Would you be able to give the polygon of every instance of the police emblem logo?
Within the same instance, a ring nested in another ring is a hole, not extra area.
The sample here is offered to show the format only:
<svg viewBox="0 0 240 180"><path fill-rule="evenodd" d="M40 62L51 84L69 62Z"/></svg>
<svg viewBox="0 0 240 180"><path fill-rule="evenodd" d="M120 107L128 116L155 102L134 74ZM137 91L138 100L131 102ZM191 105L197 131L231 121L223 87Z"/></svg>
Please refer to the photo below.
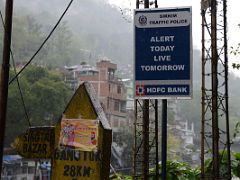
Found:
<svg viewBox="0 0 240 180"><path fill-rule="evenodd" d="M147 24L147 17L143 15L142 14L139 18L139 24L144 26L145 25Z"/></svg>

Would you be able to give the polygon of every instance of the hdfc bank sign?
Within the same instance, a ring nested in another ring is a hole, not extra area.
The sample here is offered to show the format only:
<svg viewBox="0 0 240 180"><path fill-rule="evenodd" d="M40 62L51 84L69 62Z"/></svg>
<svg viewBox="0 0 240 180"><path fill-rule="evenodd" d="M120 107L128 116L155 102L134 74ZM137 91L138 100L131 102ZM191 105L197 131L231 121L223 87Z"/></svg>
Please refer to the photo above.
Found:
<svg viewBox="0 0 240 180"><path fill-rule="evenodd" d="M155 99L184 98L191 98L192 94L192 36L191 38L192 30L192 18L191 7L177 7L179 8L157 9L153 9L135 10L134 19L135 27L134 25L135 39L135 91L136 89L135 97L141 99L146 99L151 98Z"/></svg>

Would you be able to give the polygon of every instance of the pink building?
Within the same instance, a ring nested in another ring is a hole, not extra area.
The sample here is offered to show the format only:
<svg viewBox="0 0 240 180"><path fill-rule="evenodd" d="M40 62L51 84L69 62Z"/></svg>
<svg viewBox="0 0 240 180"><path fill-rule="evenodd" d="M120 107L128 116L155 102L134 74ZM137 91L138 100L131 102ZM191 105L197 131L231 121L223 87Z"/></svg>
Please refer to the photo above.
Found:
<svg viewBox="0 0 240 180"><path fill-rule="evenodd" d="M95 67L85 64L78 66L66 67L72 74L73 78L73 82L79 84L84 81L91 82L95 89L98 97L106 114L107 118L111 124L112 128L116 130L117 128L127 126L126 115L126 102L127 96L125 87L122 80L116 76L117 64L112 63L108 60L102 60L97 62Z"/></svg>

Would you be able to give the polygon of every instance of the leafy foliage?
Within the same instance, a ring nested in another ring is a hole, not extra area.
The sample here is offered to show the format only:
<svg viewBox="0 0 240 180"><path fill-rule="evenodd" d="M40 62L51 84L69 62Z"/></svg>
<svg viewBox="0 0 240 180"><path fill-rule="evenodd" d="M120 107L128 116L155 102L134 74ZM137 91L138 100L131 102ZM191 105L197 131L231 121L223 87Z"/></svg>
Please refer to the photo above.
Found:
<svg viewBox="0 0 240 180"><path fill-rule="evenodd" d="M199 179L200 171L199 169L194 169L192 168L188 165L184 163L176 161L172 160L174 161L167 161L166 167L167 169L167 179L176 180L192 180ZM155 175L156 169L154 168L152 169L150 169L150 171L152 174L152 180L155 180ZM161 164L159 164L160 168L159 168L161 171ZM161 177L161 173L160 171L160 175Z"/></svg>
<svg viewBox="0 0 240 180"><path fill-rule="evenodd" d="M188 165L187 164L176 161L167 161L167 179L176 180L196 180L200 179L200 170L197 168L192 168ZM119 174L114 174L110 176L110 179L115 180L128 180L137 179L130 176L126 176ZM155 167L149 170L150 174L149 175L149 180L157 180L155 175L156 171ZM159 166L159 170L161 171L161 165L160 163ZM160 172L159 173L161 179L161 172ZM138 179L141 179L141 177L138 177Z"/></svg>
<svg viewBox="0 0 240 180"><path fill-rule="evenodd" d="M220 164L220 168L219 173L220 171L220 177L226 178L229 176L227 175L228 169L227 153L227 151L221 151L219 152ZM206 160L204 165L205 169L205 173L207 177L208 176L211 177L213 173L212 165L213 161L212 158Z"/></svg>
<svg viewBox="0 0 240 180"><path fill-rule="evenodd" d="M232 172L236 177L240 178L240 153L232 153L234 158L231 162Z"/></svg>
<svg viewBox="0 0 240 180"><path fill-rule="evenodd" d="M41 24L36 20L32 14L22 14L13 17L12 47L13 55L14 53L14 58L17 64L24 64L30 59L40 46L47 36L51 29L48 24ZM67 65L72 64L72 62L79 53L77 48L78 46L73 39L73 34L69 28L68 23L64 20L57 28L46 44L43 47L39 53L38 53L33 62L36 64L45 66L60 67ZM3 35L3 31L0 31L0 39ZM0 47L2 47L2 43L0 43Z"/></svg>
<svg viewBox="0 0 240 180"><path fill-rule="evenodd" d="M131 180L134 179L130 176L127 176L119 174L114 174L112 175L111 175L109 179L114 180Z"/></svg>
<svg viewBox="0 0 240 180"><path fill-rule="evenodd" d="M231 165L232 175L233 175L240 178L240 153L231 152ZM227 179L228 164L227 157L227 151L225 150L226 151L221 151L219 152L220 162L220 168L219 173L220 171L220 176ZM205 167L205 171L206 175L211 177L212 173L213 175L212 168L212 159L210 158L206 160L204 166Z"/></svg>
<svg viewBox="0 0 240 180"><path fill-rule="evenodd" d="M176 180L199 180L200 178L201 173L200 168L193 168L187 164L181 162L175 161L167 161L166 168L167 166L167 179ZM233 158L231 162L232 173L235 177L239 177L240 179L240 153L232 153ZM224 178L225 177L226 179L227 167L227 151L220 151L219 154L221 158L220 169L220 176ZM205 165L205 175L211 177L212 173L213 175L212 168L212 159L210 158L205 161L204 167ZM110 179L116 180L120 180L137 179L132 177L119 174L114 174L110 176ZM156 168L154 167L149 170L150 174L149 176L149 180L157 180L156 177ZM161 164L160 162L159 167L160 172L159 173L161 179ZM141 180L141 177L136 178Z"/></svg>
<svg viewBox="0 0 240 180"><path fill-rule="evenodd" d="M109 4L107 0L100 1L98 0L82 0L73 5L67 14L65 15L64 20L56 30L45 46L38 55L34 61L35 62L42 65L50 65L54 67L68 65L74 65L82 61L86 61L90 64L93 64L99 57L108 57L114 62L122 62L122 64L132 64L132 59L133 47L131 46L132 42L132 25L124 19L125 15L120 11L119 7L116 7ZM16 56L15 60L23 62L27 60L34 53L30 52L22 54L20 50L28 49L34 51L40 44L49 32L60 16L66 5L66 1L62 0L41 1L39 0L34 1L20 0L15 2L15 6L13 28L13 43L14 47L13 51ZM28 29L31 24L39 28L35 35L34 34L28 34L29 30ZM27 21L25 17L32 17L31 22ZM28 46L32 43L33 40L32 46ZM21 22L23 22L21 27Z"/></svg>
<svg viewBox="0 0 240 180"><path fill-rule="evenodd" d="M31 126L50 125L54 125L55 123L61 115L71 95L70 89L64 84L62 80L62 76L59 72L55 71L51 71L41 67L34 66L30 66L22 73L19 80L26 107L26 111L28 115ZM16 82L15 82L9 86L8 104L7 115L6 133L5 144L9 145L17 135L23 132L29 126L27 117L23 108L23 105L20 96L18 87ZM13 72L11 70L11 76L13 76Z"/></svg>

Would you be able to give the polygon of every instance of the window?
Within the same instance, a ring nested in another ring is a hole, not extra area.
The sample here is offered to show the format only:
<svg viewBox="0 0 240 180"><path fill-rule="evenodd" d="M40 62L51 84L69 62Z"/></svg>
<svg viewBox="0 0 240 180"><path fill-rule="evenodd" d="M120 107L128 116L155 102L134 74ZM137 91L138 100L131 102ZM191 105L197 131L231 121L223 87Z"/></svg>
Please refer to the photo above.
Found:
<svg viewBox="0 0 240 180"><path fill-rule="evenodd" d="M29 175L30 174L34 174L35 172L35 167L29 167L28 170Z"/></svg>
<svg viewBox="0 0 240 180"><path fill-rule="evenodd" d="M114 105L114 109L115 111L119 111L119 102L115 100Z"/></svg>
<svg viewBox="0 0 240 180"><path fill-rule="evenodd" d="M126 112L126 101L121 101L121 107L120 111L124 113Z"/></svg>
<svg viewBox="0 0 240 180"><path fill-rule="evenodd" d="M10 170L7 170L7 175L13 175L13 173L12 169L8 169Z"/></svg>
<svg viewBox="0 0 240 180"><path fill-rule="evenodd" d="M110 68L108 70L108 80L113 80L114 78L114 76L115 70Z"/></svg>
<svg viewBox="0 0 240 180"><path fill-rule="evenodd" d="M107 102L107 109L109 109L109 101L110 101L108 97Z"/></svg>
<svg viewBox="0 0 240 180"><path fill-rule="evenodd" d="M118 127L119 126L119 122L118 119L114 119L112 125L114 127Z"/></svg>
<svg viewBox="0 0 240 180"><path fill-rule="evenodd" d="M120 127L124 127L128 125L127 124L125 120L121 120L120 123Z"/></svg>
<svg viewBox="0 0 240 180"><path fill-rule="evenodd" d="M121 94L121 86L117 86L117 93L120 94Z"/></svg>
<svg viewBox="0 0 240 180"><path fill-rule="evenodd" d="M24 174L28 173L27 172L28 167L27 166L23 166L22 169L22 173Z"/></svg>

